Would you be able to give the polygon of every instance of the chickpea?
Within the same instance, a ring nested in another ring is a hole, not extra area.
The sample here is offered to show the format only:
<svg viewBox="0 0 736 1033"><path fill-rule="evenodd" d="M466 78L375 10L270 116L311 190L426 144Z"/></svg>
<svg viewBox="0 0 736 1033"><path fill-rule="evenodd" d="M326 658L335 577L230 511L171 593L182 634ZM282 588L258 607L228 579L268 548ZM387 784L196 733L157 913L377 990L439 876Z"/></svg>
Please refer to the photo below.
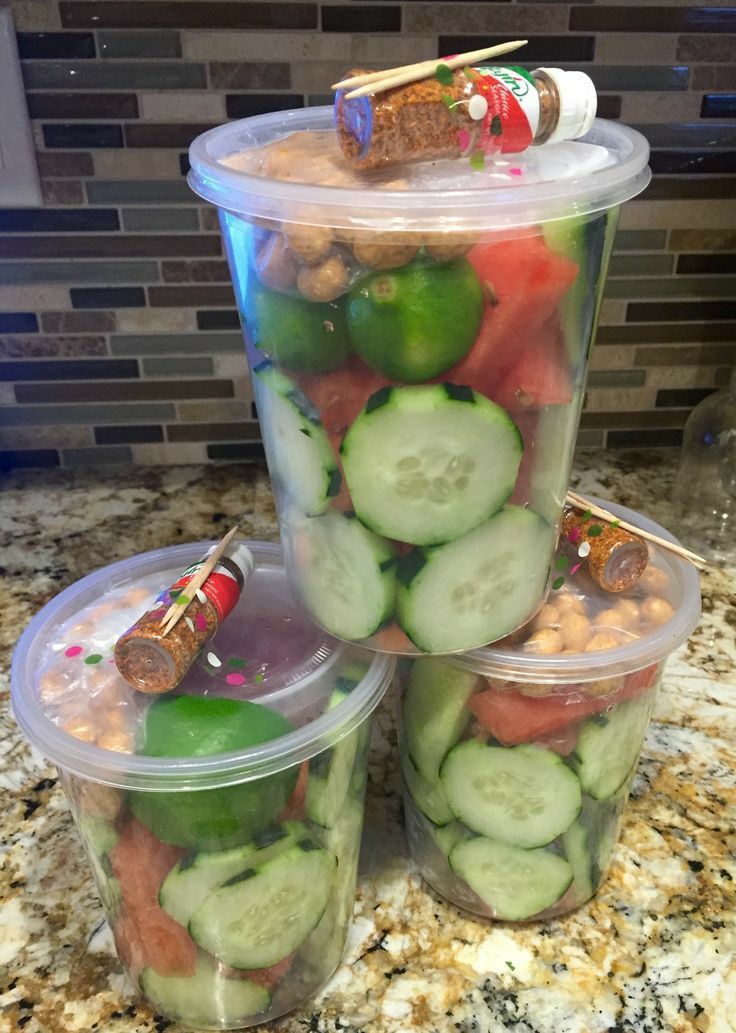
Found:
<svg viewBox="0 0 736 1033"><path fill-rule="evenodd" d="M91 782L83 782L79 801L80 809L86 814L111 820L115 819L122 808L123 802L123 793L115 788Z"/></svg>
<svg viewBox="0 0 736 1033"><path fill-rule="evenodd" d="M353 244L353 252L357 261L371 269L382 270L397 268L408 264L417 254L419 250L419 241L408 234L369 234L356 237Z"/></svg>
<svg viewBox="0 0 736 1033"><path fill-rule="evenodd" d="M674 609L668 601L661 597L657 596L653 596L644 600L641 605L641 618L648 623L658 625L664 624L672 618L674 614Z"/></svg>
<svg viewBox="0 0 736 1033"><path fill-rule="evenodd" d="M528 683L518 683L515 687L518 692L525 696L536 698L551 694L556 686L552 685Z"/></svg>
<svg viewBox="0 0 736 1033"><path fill-rule="evenodd" d="M38 694L41 701L46 704L52 704L57 702L66 693L67 687L66 680L52 669L44 673L40 678Z"/></svg>
<svg viewBox="0 0 736 1033"><path fill-rule="evenodd" d="M590 652L601 651L616 648L619 644L619 639L611 633L605 631L595 633L590 639L585 647L584 652Z"/></svg>
<svg viewBox="0 0 736 1033"><path fill-rule="evenodd" d="M601 697L610 695L620 690L623 685L623 677L619 676L614 676L585 683L582 687L585 694L595 697Z"/></svg>
<svg viewBox="0 0 736 1033"><path fill-rule="evenodd" d="M100 604L88 613L89 622L91 620L93 627L95 622L108 615L120 607L118 602L109 601Z"/></svg>
<svg viewBox="0 0 736 1033"><path fill-rule="evenodd" d="M477 242L476 238L468 234L450 232L431 236L425 243L425 248L428 254L438 262L446 262L463 257Z"/></svg>
<svg viewBox="0 0 736 1033"><path fill-rule="evenodd" d="M295 286L297 280L298 266L296 258L287 245L284 236L275 233L268 238L257 253L255 263L257 273L259 278L264 285L275 289L286 290Z"/></svg>
<svg viewBox="0 0 736 1033"><path fill-rule="evenodd" d="M570 610L561 618L559 630L564 647L579 650L583 649L591 637L591 628L589 620L584 614L574 610Z"/></svg>
<svg viewBox="0 0 736 1033"><path fill-rule="evenodd" d="M601 611L595 616L594 621L596 627L611 628L621 628L623 624L623 615L616 606L611 608L607 608Z"/></svg>
<svg viewBox="0 0 736 1033"><path fill-rule="evenodd" d="M298 260L309 266L316 265L323 261L328 255L333 243L333 233L328 227L316 226L295 226L290 228L285 237L287 244Z"/></svg>
<svg viewBox="0 0 736 1033"><path fill-rule="evenodd" d="M95 624L87 619L76 624L70 629L69 636L72 639L78 639L85 640L93 635L95 630Z"/></svg>
<svg viewBox="0 0 736 1033"><path fill-rule="evenodd" d="M545 654L554 654L558 653L562 650L563 646L561 635L557 630L550 628L543 628L533 634L526 642L523 647L526 652Z"/></svg>
<svg viewBox="0 0 736 1033"><path fill-rule="evenodd" d="M124 730L128 724L127 712L122 708L114 705L102 714L106 732L118 732Z"/></svg>
<svg viewBox="0 0 736 1033"><path fill-rule="evenodd" d="M669 583L669 577L664 571L649 563L637 584L649 594L656 594L665 590Z"/></svg>
<svg viewBox="0 0 736 1033"><path fill-rule="evenodd" d="M571 592L560 592L555 595L555 605L561 616L569 610L575 610L582 613L586 613L586 608L583 600Z"/></svg>
<svg viewBox="0 0 736 1033"><path fill-rule="evenodd" d="M152 600L152 592L142 587L134 587L127 591L123 597L122 604L126 606L139 606Z"/></svg>
<svg viewBox="0 0 736 1033"><path fill-rule="evenodd" d="M549 603L545 603L534 618L533 625L534 630L538 630L549 627L557 627L560 622L560 618L555 606Z"/></svg>
<svg viewBox="0 0 736 1033"><path fill-rule="evenodd" d="M640 619L640 607L634 599L622 599L618 600L614 609L619 613L622 626L627 628L632 629L638 626Z"/></svg>
<svg viewBox="0 0 736 1033"><path fill-rule="evenodd" d="M65 732L83 741L90 743L95 743L97 736L97 730L91 721L81 717L72 717L65 721L62 727Z"/></svg>
<svg viewBox="0 0 736 1033"><path fill-rule="evenodd" d="M132 736L128 733L124 732L112 732L107 733L100 737L97 744L102 748L116 752L127 753L131 753L133 744Z"/></svg>
<svg viewBox="0 0 736 1033"><path fill-rule="evenodd" d="M325 302L334 300L342 295L348 287L348 275L346 267L340 258L333 256L318 266L304 267L299 271L297 278L297 287L303 295L311 300Z"/></svg>

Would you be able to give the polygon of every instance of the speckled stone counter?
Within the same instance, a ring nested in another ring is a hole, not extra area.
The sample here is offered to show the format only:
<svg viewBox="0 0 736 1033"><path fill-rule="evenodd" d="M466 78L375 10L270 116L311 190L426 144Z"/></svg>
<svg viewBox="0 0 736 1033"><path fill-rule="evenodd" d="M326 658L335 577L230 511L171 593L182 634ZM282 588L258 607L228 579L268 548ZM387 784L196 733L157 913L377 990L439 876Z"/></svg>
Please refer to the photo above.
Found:
<svg viewBox="0 0 736 1033"><path fill-rule="evenodd" d="M565 919L519 927L481 925L429 894L406 860L395 754L395 732L389 704L379 711L375 729L360 883L346 959L320 998L296 1014L263 1029L295 1033L497 1033L638 1033L736 1030L736 604L733 573L713 569L703 576L704 618L691 639L669 663L610 876L597 899ZM59 472L27 475L6 483L0 495L3 591L0 613L0 643L5 653L1 675L0 808L0 1031L32 1033L148 1033L178 1030L135 999L114 955L111 938L54 771L21 740L8 707L9 656L16 638L33 614L60 589L99 565L173 542L219 536L236 517L250 538L275 539L276 525L267 477L259 467L145 468L117 473ZM634 507L667 525L674 455L583 453L573 482L581 489Z"/></svg>

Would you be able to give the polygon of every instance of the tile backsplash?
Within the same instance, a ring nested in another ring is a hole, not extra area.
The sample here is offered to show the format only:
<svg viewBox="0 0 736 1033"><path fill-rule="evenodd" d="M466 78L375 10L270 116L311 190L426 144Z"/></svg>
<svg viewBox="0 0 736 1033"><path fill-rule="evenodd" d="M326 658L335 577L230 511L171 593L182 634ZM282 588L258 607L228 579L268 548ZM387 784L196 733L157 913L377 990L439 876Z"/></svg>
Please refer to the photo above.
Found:
<svg viewBox="0 0 736 1033"><path fill-rule="evenodd" d="M600 114L635 125L651 141L654 180L644 195L624 208L592 363L579 443L615 448L679 444L690 408L729 378L736 351L736 8L725 3L566 3L517 0L446 3L424 1L329 3L223 0L11 0L43 186L45 208L0 210L0 468L137 462L172 463L259 458L261 448L235 306L214 212L201 205L186 185L187 145L200 132L227 119L326 101L327 85L351 65L385 67L526 35L525 61L589 71L600 93Z"/></svg>

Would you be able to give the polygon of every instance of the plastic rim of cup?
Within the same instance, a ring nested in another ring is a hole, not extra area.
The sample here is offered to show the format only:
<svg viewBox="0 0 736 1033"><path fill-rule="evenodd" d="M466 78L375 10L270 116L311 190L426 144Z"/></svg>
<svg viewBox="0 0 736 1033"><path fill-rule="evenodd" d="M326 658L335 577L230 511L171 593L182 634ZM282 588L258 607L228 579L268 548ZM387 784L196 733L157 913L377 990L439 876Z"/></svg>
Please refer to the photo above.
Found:
<svg viewBox="0 0 736 1033"><path fill-rule="evenodd" d="M257 148L300 130L328 130L333 128L332 106L274 112L228 123L199 135L190 146L188 183L195 193L224 210L245 216L321 226L391 230L481 231L526 226L574 216L583 217L614 207L639 194L652 178L648 166L649 144L641 134L623 125L597 118L586 137L569 145L554 145L555 157L559 159L544 182L525 182L523 176L502 186L480 179L473 188L397 190L322 186L267 178L224 166L223 158L247 149ZM565 175L565 159L575 155L575 143L590 144L608 150L611 161L599 168L580 167L575 174Z"/></svg>
<svg viewBox="0 0 736 1033"><path fill-rule="evenodd" d="M698 572L693 565L661 547L656 547L657 562L662 565L670 576L677 598L672 602L676 612L669 621L638 639L605 651L554 656L543 656L487 647L471 651L461 656L446 657L448 661L486 677L541 684L564 684L581 683L634 672L664 660L688 638L700 620L701 602ZM618 517L674 543L678 540L657 523L623 506L590 496L590 500L614 513Z"/></svg>
<svg viewBox="0 0 736 1033"><path fill-rule="evenodd" d="M393 657L382 654L365 654L371 661L365 676L342 703L305 725L277 739L243 750L196 758L160 758L118 753L78 740L58 727L36 703L33 683L34 657L45 641L45 631L59 624L59 617L70 603L88 594L100 594L116 583L134 585L136 577L159 570L184 569L212 542L195 542L152 551L100 568L69 586L39 611L25 629L14 651L11 669L11 701L16 720L27 740L55 765L82 778L123 789L138 789L169 792L210 789L256 780L299 764L333 745L370 716L388 688L396 665ZM246 541L256 561L256 569L267 564L283 569L282 548L276 544ZM335 639L335 650L339 653L346 647ZM315 673L310 669L304 677L311 681ZM296 692L299 681L287 687Z"/></svg>

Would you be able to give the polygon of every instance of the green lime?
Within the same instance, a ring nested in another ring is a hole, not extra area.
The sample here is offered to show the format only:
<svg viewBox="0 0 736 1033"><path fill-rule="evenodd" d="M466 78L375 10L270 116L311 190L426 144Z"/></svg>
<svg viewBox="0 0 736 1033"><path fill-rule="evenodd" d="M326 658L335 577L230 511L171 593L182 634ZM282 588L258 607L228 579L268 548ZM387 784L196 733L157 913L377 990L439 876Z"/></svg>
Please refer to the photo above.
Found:
<svg viewBox="0 0 736 1033"><path fill-rule="evenodd" d="M332 302L313 302L274 291L254 282L251 286L253 305L252 309L253 341L256 347L270 356L276 364L298 371L311 372L324 372L336 369L346 360L349 350L349 339L345 320L344 303L342 299Z"/></svg>
<svg viewBox="0 0 736 1033"><path fill-rule="evenodd" d="M184 847L205 850L223 849L245 842L270 825L283 808L295 785L298 768L293 768L257 780L210 790L171 792L132 792L131 807L136 817L164 842ZM190 696L159 698L151 705L146 720L143 756L185 758L214 755L245 749L277 738L293 730L291 723L281 715L260 704L237 700Z"/></svg>
<svg viewBox="0 0 736 1033"><path fill-rule="evenodd" d="M351 341L355 350L372 369L395 381L410 384L432 379L447 370L467 354L475 340L483 314L483 294L481 285L471 264L465 258L445 263L430 263L420 260L402 268L373 275L357 284L348 295L347 318Z"/></svg>

